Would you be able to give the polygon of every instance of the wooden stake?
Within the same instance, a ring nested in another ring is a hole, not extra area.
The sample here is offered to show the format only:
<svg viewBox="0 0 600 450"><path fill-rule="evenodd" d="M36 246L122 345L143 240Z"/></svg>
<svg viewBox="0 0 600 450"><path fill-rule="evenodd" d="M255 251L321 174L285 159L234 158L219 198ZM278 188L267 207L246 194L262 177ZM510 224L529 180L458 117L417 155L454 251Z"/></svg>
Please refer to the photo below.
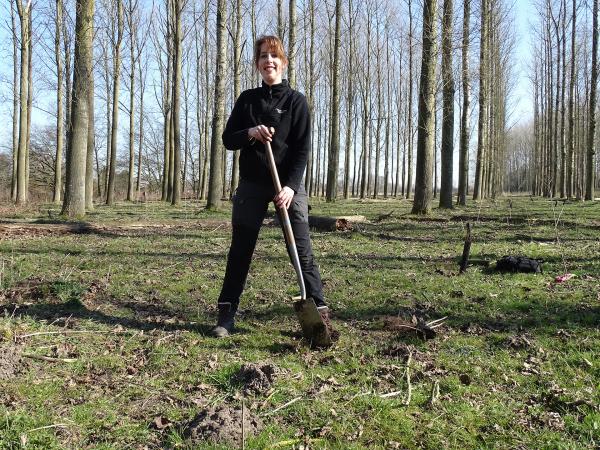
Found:
<svg viewBox="0 0 600 450"><path fill-rule="evenodd" d="M471 247L472 240L471 231L471 226L470 222L467 222L467 232L464 245L463 250L462 258L460 266L460 273L464 273L466 270L468 265Z"/></svg>

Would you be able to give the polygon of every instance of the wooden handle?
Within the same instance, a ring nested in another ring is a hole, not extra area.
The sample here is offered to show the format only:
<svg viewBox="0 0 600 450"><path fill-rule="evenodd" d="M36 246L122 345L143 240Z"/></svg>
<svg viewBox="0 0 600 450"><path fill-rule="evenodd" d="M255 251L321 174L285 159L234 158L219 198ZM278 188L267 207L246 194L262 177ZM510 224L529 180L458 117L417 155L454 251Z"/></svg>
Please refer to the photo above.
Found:
<svg viewBox="0 0 600 450"><path fill-rule="evenodd" d="M282 224L285 238L288 245L289 252L295 269L302 299L306 299L306 290L300 264L299 257L288 212L286 208L277 208ZM266 151L273 183L277 194L281 192L282 188L278 174L270 142L266 141L265 144Z"/></svg>

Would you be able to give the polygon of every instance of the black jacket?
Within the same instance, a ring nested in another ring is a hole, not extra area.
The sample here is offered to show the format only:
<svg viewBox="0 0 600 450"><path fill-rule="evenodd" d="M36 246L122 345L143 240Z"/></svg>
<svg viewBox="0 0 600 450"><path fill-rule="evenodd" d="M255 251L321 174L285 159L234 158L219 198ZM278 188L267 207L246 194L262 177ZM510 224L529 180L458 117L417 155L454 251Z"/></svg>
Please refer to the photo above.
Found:
<svg viewBox="0 0 600 450"><path fill-rule="evenodd" d="M262 86L242 92L235 104L222 136L224 146L230 150L240 149L240 178L266 185L273 185L263 143L248 139L248 129L260 124L276 128L271 145L282 186L288 186L297 192L300 187L310 151L310 121L308 105L304 95L290 88L286 79L280 84L269 86L263 82Z"/></svg>

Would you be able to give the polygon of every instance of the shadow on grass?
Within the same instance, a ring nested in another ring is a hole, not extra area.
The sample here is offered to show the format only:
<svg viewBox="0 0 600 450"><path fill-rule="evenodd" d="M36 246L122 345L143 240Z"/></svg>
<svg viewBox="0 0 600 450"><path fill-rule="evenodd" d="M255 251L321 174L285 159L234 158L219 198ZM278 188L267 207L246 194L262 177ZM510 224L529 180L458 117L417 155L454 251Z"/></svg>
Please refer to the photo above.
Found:
<svg viewBox="0 0 600 450"><path fill-rule="evenodd" d="M120 305L133 311L137 317L133 318L108 314L97 310L90 309L77 300L70 300L62 303L44 302L33 304L10 304L0 305L0 313L8 317L26 317L36 320L45 321L58 325L65 325L74 319L86 320L113 327L120 326L124 328L146 331L160 330L165 332L182 331L188 331L204 335L208 334L212 326L191 322L182 317L181 313L159 305L144 305L143 312L138 311L127 303Z"/></svg>

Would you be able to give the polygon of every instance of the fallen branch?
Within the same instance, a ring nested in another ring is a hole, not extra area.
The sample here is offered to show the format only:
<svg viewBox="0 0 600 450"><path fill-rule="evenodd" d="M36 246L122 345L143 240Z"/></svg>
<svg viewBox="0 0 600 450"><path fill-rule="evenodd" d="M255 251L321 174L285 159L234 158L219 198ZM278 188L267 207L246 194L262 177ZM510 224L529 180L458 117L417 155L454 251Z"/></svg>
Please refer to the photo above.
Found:
<svg viewBox="0 0 600 450"><path fill-rule="evenodd" d="M40 355L36 355L32 354L22 353L21 356L32 359L50 362L61 362L72 363L77 361L77 359L75 358L59 358L51 357Z"/></svg>
<svg viewBox="0 0 600 450"><path fill-rule="evenodd" d="M409 352L406 365L406 370L405 375L406 373L407 392L407 396L403 403L404 406L409 406L411 401L412 395L412 387L410 375L410 365L412 361L412 352Z"/></svg>
<svg viewBox="0 0 600 450"><path fill-rule="evenodd" d="M60 424L54 424L40 427L32 429L25 431L25 434L46 429L59 428L67 428L68 426L68 424L64 424L58 423Z"/></svg>
<svg viewBox="0 0 600 450"><path fill-rule="evenodd" d="M268 416L274 414L279 411L293 404L302 399L302 397L296 397L283 405L271 411L264 414L264 416Z"/></svg>
<svg viewBox="0 0 600 450"><path fill-rule="evenodd" d="M15 340L20 339L36 336L49 335L72 334L119 334L130 333L133 331L121 330L112 330L108 331L98 330L64 330L62 331L58 331L38 332L16 336L14 338Z"/></svg>
<svg viewBox="0 0 600 450"><path fill-rule="evenodd" d="M273 449L292 446L296 444L302 443L307 444L312 444L325 441L323 438L312 438L308 439L302 438L296 438L294 439L284 440L267 447L269 449Z"/></svg>
<svg viewBox="0 0 600 450"><path fill-rule="evenodd" d="M393 392L392 392L384 394L380 394L379 397L382 398L389 398L397 396L401 394L402 394L403 391L395 391Z"/></svg>

